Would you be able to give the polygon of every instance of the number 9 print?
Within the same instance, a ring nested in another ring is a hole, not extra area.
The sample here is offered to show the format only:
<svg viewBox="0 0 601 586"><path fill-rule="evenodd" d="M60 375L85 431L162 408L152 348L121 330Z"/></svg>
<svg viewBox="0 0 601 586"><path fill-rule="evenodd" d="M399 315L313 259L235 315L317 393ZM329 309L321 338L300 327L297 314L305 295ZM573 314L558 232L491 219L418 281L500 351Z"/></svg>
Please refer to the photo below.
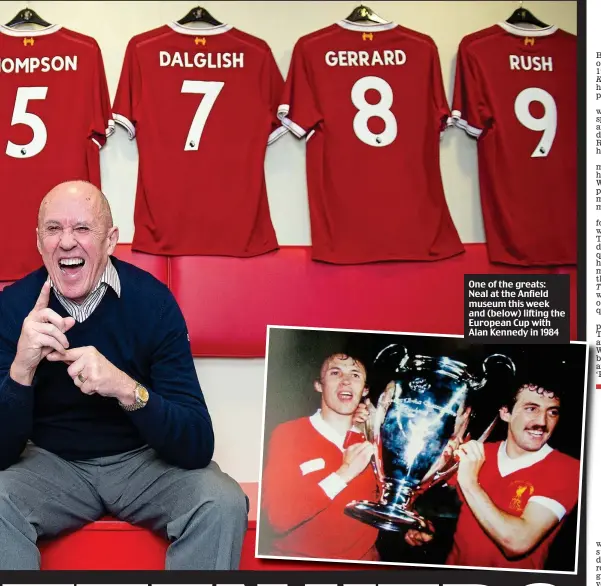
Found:
<svg viewBox="0 0 601 586"><path fill-rule="evenodd" d="M523 90L517 97L515 101L514 108L515 113L518 120L523 126L531 130L544 133L531 155L532 158L547 157L552 147L556 133L557 125L557 108L553 97L546 91L540 88L532 87ZM540 118L536 118L532 116L529 109L532 102L538 102L542 104L544 108L544 115Z"/></svg>

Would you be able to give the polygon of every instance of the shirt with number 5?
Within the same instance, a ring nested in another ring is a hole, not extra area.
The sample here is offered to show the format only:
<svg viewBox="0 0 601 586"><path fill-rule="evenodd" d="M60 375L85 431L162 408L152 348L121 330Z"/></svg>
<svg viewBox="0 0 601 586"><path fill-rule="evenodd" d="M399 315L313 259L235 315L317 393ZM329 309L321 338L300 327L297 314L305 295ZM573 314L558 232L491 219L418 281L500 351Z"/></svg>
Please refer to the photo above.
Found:
<svg viewBox="0 0 601 586"><path fill-rule="evenodd" d="M0 176L2 183L0 190L0 215L2 219L3 249L0 259L0 280L17 280L40 266L40 256L36 246L35 232L39 205L46 193L59 183L70 180L86 180L100 187L99 151L114 128L110 108L110 102L101 52L97 42L92 38L54 24L42 29L31 30L15 29L0 25Z"/></svg>

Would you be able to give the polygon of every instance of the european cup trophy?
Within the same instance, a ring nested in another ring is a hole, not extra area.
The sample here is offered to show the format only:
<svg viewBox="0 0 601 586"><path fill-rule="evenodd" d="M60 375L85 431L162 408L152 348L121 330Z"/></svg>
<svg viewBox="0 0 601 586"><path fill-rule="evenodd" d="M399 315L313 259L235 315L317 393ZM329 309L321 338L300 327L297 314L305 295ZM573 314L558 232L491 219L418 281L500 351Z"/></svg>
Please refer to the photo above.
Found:
<svg viewBox="0 0 601 586"><path fill-rule="evenodd" d="M447 357L411 356L403 346L392 344L380 351L373 362L376 367L384 362L393 364L390 382L378 400L377 408L370 405L370 415L364 426L365 437L375 445L374 468L380 487L380 502L354 501L345 506L345 514L380 529L398 531L414 525L426 529L427 523L414 509L414 501L431 486L448 478L456 471L458 465L453 458L453 447L468 440L470 424L475 415L471 406L472 395L486 385L488 368L493 361L501 364L515 374L515 366L509 357L495 353L482 362L482 376L476 377L469 373L465 364ZM478 439L484 442L494 427L496 417Z"/></svg>

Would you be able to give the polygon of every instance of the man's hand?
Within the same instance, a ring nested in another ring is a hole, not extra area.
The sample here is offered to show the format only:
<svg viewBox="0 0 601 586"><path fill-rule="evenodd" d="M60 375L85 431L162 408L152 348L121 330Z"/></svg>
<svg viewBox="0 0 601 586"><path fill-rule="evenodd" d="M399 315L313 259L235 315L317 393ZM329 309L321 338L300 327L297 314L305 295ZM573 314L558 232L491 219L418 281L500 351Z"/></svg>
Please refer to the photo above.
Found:
<svg viewBox="0 0 601 586"><path fill-rule="evenodd" d="M457 475L457 480L459 485L462 489L469 488L478 484L478 476L481 468L485 460L484 445L480 442L475 440L471 440L459 446L455 453L455 457L459 458L459 463Z"/></svg>
<svg viewBox="0 0 601 586"><path fill-rule="evenodd" d="M124 404L133 404L135 400L134 392L137 382L115 366L94 347L89 346L67 350L62 353L58 352L52 352L46 357L50 361L61 361L70 364L67 371L77 387L85 394L98 394L105 397L114 397Z"/></svg>
<svg viewBox="0 0 601 586"><path fill-rule="evenodd" d="M434 527L430 521L426 521L426 526L421 529L416 529L412 528L408 530L405 534L404 538L406 543L414 547L418 546L422 546L429 542L434 538L434 534L435 530Z"/></svg>
<svg viewBox="0 0 601 586"><path fill-rule="evenodd" d="M361 473L368 465L374 452L374 446L370 442L366 441L358 444L351 445L344 453L342 466L338 469L337 473L347 484Z"/></svg>
<svg viewBox="0 0 601 586"><path fill-rule="evenodd" d="M353 415L352 421L352 425L360 427L369 419L370 415L370 406L373 410L373 407L367 398L364 403L360 403L355 411Z"/></svg>
<svg viewBox="0 0 601 586"><path fill-rule="evenodd" d="M69 344L65 334L75 323L74 318L68 317L64 318L48 307L50 295L50 283L45 281L38 298L32 310L24 320L20 336L17 345L17 351L10 369L10 376L16 382L27 386L31 385L39 363L51 353L63 356Z"/></svg>

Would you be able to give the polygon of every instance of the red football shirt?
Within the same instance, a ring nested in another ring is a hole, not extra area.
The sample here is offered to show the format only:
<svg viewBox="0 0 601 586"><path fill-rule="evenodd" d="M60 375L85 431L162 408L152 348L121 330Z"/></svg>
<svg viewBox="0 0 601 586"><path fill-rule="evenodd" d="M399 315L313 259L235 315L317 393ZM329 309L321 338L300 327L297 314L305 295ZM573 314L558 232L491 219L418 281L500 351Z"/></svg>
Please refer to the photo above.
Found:
<svg viewBox="0 0 601 586"><path fill-rule="evenodd" d="M264 41L226 25L200 29L186 27L173 23L133 37L129 42L113 108L115 120L127 128L131 138L137 136L139 155L138 185L135 205L133 249L149 253L173 255L222 255L247 257L277 249L277 241L270 217L264 175L264 160L267 144L286 132L277 119L277 107L283 81L270 49Z"/></svg>
<svg viewBox="0 0 601 586"><path fill-rule="evenodd" d="M452 114L457 124L478 140L479 176L483 215L490 261L528 266L539 265L572 264L576 262L577 184L576 149L577 126L576 37L553 26L544 29L526 30L503 22L463 38L459 48Z"/></svg>
<svg viewBox="0 0 601 586"><path fill-rule="evenodd" d="M42 30L26 31L0 26L0 175L2 182L0 189L0 215L3 219L3 251L0 257L0 280L16 280L38 267L42 262L36 246L36 229L39 204L49 190L62 181L78 179L90 181L100 188L99 149L113 129L109 98L101 52L95 39L55 25Z"/></svg>
<svg viewBox="0 0 601 586"><path fill-rule="evenodd" d="M545 446L537 453L528 454L517 460L512 460L507 457L503 444L499 442L484 443L486 459L480 471L478 481L495 505L506 514L520 517L529 502L536 502L548 508L556 514L560 522L574 507L578 500L580 473L580 464L578 460ZM468 505L464 503L460 511L452 549L447 560L448 565L498 568L543 569L550 546L560 527L561 522L527 555L518 559L508 559L481 527Z"/></svg>
<svg viewBox="0 0 601 586"><path fill-rule="evenodd" d="M342 21L300 39L295 46L279 112L284 124L299 137L307 138L307 171L313 259L336 263L359 263L388 260L437 260L455 255L464 251L445 200L439 164L440 132L446 128L450 113L444 91L437 48L431 38L393 23L368 26Z"/></svg>
<svg viewBox="0 0 601 586"><path fill-rule="evenodd" d="M290 421L280 425L274 430L269 441L265 466L262 477L261 498L262 511L266 514L274 534L269 550L259 552L274 556L350 560L373 559L373 551L378 533L377 529L345 515L343 508L353 500L376 500L376 478L371 465L347 485L335 474L342 464L345 437L340 437L317 413L312 416Z"/></svg>

